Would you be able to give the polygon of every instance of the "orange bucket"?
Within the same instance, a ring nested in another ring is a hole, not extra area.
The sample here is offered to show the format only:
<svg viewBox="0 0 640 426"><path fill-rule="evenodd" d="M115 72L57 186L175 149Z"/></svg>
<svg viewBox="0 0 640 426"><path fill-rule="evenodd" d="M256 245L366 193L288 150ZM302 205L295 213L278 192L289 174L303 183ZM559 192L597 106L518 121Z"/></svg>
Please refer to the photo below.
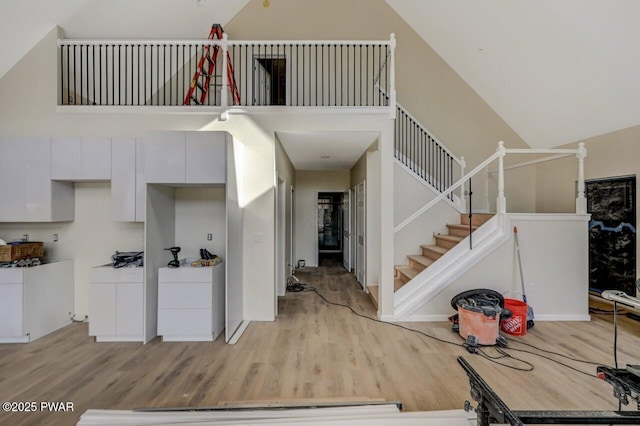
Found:
<svg viewBox="0 0 640 426"><path fill-rule="evenodd" d="M527 312L528 308L525 302L519 300L504 298L504 307L514 313L511 317L506 319L501 322L501 330L508 334L518 336L522 336L526 334L527 324Z"/></svg>
<svg viewBox="0 0 640 426"><path fill-rule="evenodd" d="M497 313L493 316L486 316L485 313L472 311L459 306L458 308L459 322L459 334L466 340L469 335L475 336L478 340L478 344L483 345L494 345L499 332L499 320L501 314Z"/></svg>

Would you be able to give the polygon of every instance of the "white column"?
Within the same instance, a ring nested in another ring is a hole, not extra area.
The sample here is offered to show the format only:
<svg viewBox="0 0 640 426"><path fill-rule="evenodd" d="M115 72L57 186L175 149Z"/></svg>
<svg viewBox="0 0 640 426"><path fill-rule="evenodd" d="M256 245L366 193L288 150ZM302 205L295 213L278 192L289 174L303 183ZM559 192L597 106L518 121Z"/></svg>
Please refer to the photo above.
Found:
<svg viewBox="0 0 640 426"><path fill-rule="evenodd" d="M504 141L499 141L498 147L497 151L499 155L498 180L498 192L496 208L498 215L502 215L506 214L506 200L504 190L504 157L506 154L506 150L504 147Z"/></svg>
<svg viewBox="0 0 640 426"><path fill-rule="evenodd" d="M395 55L396 41L395 34L391 32L390 39L390 66L389 89L389 119L396 119L396 97L395 74Z"/></svg>
<svg viewBox="0 0 640 426"><path fill-rule="evenodd" d="M489 179L490 175L489 171L489 167L485 167L484 186L484 202L485 210L487 213L490 211L489 190Z"/></svg>
<svg viewBox="0 0 640 426"><path fill-rule="evenodd" d="M223 65L222 70L222 81L221 102L221 106L225 107L229 105L228 96L229 90L229 86L228 75L227 70L229 65L227 56L228 50L228 35L225 33L223 33L222 46Z"/></svg>
<svg viewBox="0 0 640 426"><path fill-rule="evenodd" d="M587 205L586 201L585 192L584 161L587 155L587 151L583 142L579 143L578 153L576 155L579 163L578 168L577 194L576 201L576 214L587 214Z"/></svg>

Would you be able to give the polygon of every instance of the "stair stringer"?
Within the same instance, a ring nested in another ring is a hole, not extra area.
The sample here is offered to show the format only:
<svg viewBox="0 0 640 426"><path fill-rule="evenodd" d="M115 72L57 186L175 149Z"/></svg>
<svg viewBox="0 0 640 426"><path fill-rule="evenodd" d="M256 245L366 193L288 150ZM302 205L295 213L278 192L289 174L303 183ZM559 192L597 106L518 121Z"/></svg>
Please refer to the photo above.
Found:
<svg viewBox="0 0 640 426"><path fill-rule="evenodd" d="M469 250L469 237L467 237L451 249L427 268L417 275L394 294L394 321L409 320L409 316L440 293L458 278L511 238L510 227L510 220L508 215L496 215L472 233L473 249Z"/></svg>

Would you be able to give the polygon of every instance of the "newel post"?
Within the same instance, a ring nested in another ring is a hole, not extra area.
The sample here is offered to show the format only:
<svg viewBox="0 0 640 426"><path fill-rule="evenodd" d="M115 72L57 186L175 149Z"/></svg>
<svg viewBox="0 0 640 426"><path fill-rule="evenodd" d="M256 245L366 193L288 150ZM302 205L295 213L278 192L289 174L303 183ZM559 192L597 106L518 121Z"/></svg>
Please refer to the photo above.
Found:
<svg viewBox="0 0 640 426"><path fill-rule="evenodd" d="M461 212L466 212L466 196L465 185L464 181L463 181L460 187L460 203L459 207ZM460 178L463 178L465 175L466 162L464 158L464 156L463 155L460 159L460 168L461 166Z"/></svg>
<svg viewBox="0 0 640 426"><path fill-rule="evenodd" d="M587 148L586 150L585 145L582 141L578 146L578 151L576 155L578 159L578 177L577 186L576 209L576 214L587 214L586 190L585 186L584 167L584 160L587 155Z"/></svg>
<svg viewBox="0 0 640 426"><path fill-rule="evenodd" d="M229 83L227 70L229 65L228 62L228 35L225 33L223 33L222 42L222 55L223 59L222 76L221 106L225 107L229 105L228 97L229 89Z"/></svg>
<svg viewBox="0 0 640 426"><path fill-rule="evenodd" d="M499 141L497 152L499 154L498 161L499 159L498 174L498 193L496 207L496 212L498 215L502 215L506 214L506 200L504 190L504 158L506 154L506 150L503 141Z"/></svg>
<svg viewBox="0 0 640 426"><path fill-rule="evenodd" d="M396 41L395 34L391 32L390 38L390 42L389 46L390 52L390 61L389 88L389 119L396 119L396 91L395 78L396 80L395 71L395 55Z"/></svg>

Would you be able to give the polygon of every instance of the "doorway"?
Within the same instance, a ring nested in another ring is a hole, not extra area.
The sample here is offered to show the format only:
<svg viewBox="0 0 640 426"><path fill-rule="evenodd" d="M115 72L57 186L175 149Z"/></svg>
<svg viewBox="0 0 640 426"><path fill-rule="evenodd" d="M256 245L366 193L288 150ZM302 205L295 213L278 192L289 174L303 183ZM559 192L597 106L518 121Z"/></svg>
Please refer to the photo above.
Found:
<svg viewBox="0 0 640 426"><path fill-rule="evenodd" d="M605 290L620 290L632 296L636 296L636 239L635 176L624 176L626 177L591 180L585 182L587 198L587 211L592 215L589 225L589 290L599 293Z"/></svg>
<svg viewBox="0 0 640 426"><path fill-rule="evenodd" d="M344 192L319 192L317 199L317 233L318 255L318 263L320 266L324 262L337 262L342 263L343 251L343 198Z"/></svg>
<svg viewBox="0 0 640 426"><path fill-rule="evenodd" d="M286 105L286 59L283 57L254 57L253 76L253 105L257 106L280 105Z"/></svg>

